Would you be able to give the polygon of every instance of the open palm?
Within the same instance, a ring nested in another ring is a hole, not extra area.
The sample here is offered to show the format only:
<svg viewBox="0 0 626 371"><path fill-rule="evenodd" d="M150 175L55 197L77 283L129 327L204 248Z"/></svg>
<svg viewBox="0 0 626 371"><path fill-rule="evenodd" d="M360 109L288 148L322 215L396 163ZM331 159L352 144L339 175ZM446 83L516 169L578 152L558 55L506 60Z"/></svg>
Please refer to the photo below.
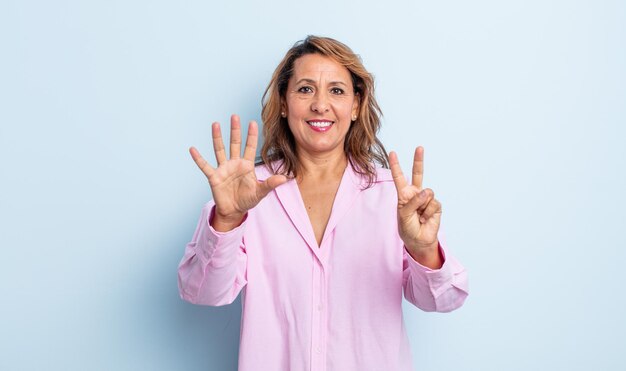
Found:
<svg viewBox="0 0 626 371"><path fill-rule="evenodd" d="M213 123L212 128L213 147L218 164L217 168L212 167L200 154L196 148L190 147L190 154L197 165L208 179L216 206L214 218L212 222L213 227L219 231L227 231L236 227L240 224L248 210L254 207L272 190L288 180L284 175L274 175L263 181L257 181L254 169L254 161L258 139L258 127L255 121L250 122L243 157L241 157L241 129L240 120L237 115L231 115L230 144L230 159L227 158L219 122Z"/></svg>

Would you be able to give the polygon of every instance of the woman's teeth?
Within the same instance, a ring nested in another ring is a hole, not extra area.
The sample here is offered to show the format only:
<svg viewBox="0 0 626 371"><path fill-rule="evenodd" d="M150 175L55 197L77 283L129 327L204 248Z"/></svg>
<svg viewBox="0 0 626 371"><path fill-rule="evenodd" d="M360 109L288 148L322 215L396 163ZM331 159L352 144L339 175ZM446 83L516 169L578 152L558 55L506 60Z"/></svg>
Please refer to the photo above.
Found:
<svg viewBox="0 0 626 371"><path fill-rule="evenodd" d="M312 126L320 128L325 128L330 126L334 122L328 121L308 121L307 123Z"/></svg>

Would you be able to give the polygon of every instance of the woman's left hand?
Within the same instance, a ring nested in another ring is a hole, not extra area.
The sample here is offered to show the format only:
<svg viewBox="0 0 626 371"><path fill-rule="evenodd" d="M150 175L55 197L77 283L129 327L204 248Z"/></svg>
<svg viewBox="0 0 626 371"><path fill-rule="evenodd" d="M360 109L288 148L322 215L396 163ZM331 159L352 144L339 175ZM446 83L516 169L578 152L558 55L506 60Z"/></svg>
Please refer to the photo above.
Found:
<svg viewBox="0 0 626 371"><path fill-rule="evenodd" d="M442 211L441 204L434 196L432 189L422 189L424 148L417 146L414 156L411 185L408 183L401 169L396 152L391 152L389 156L390 166L398 197L398 227L400 236L412 257L421 264L435 269L440 268L443 262L439 252L437 234L439 229Z"/></svg>

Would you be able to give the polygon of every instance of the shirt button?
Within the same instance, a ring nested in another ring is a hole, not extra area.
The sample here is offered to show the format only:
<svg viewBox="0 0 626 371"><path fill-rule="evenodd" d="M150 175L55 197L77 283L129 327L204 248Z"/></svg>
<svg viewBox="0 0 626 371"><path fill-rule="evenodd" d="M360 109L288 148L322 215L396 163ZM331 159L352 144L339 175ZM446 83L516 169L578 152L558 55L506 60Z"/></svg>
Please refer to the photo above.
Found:
<svg viewBox="0 0 626 371"><path fill-rule="evenodd" d="M322 309L322 305L321 304L317 306L318 311L321 311Z"/></svg>
<svg viewBox="0 0 626 371"><path fill-rule="evenodd" d="M322 348L318 347L317 346L316 351L319 355L321 353L321 349Z"/></svg>

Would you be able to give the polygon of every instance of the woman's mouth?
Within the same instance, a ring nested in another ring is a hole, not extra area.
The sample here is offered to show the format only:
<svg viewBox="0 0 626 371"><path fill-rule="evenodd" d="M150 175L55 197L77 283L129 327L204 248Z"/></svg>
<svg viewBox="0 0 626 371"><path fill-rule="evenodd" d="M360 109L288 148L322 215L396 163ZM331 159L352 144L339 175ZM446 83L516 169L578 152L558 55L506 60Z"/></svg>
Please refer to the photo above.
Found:
<svg viewBox="0 0 626 371"><path fill-rule="evenodd" d="M310 128L318 132L325 132L329 130L334 123L334 121L326 120L309 120L311 121L306 121Z"/></svg>

